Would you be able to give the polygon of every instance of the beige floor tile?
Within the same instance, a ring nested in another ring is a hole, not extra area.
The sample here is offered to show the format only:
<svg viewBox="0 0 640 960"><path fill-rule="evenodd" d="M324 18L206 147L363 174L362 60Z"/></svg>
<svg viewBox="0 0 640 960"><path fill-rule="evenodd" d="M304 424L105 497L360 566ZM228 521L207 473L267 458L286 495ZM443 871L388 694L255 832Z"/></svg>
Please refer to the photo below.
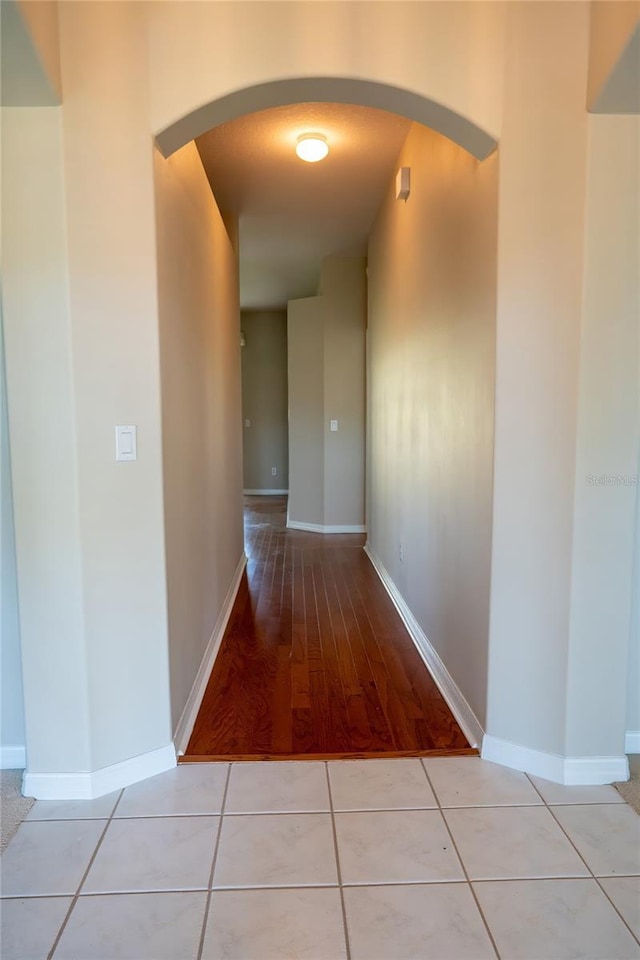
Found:
<svg viewBox="0 0 640 960"><path fill-rule="evenodd" d="M198 952L207 894L203 893L151 893L108 896L85 896L78 898L55 953L56 960L196 960Z"/></svg>
<svg viewBox="0 0 640 960"><path fill-rule="evenodd" d="M161 818L112 820L82 889L82 893L147 892L189 890L207 888L214 852L219 817L165 817Z"/></svg>
<svg viewBox="0 0 640 960"><path fill-rule="evenodd" d="M554 813L593 872L599 876L640 874L640 816L628 805L609 804L605 805L554 806Z"/></svg>
<svg viewBox="0 0 640 960"><path fill-rule="evenodd" d="M565 876L588 876L588 871L546 807L505 807L497 808L453 809L444 811L464 865L472 879L502 879Z"/></svg>
<svg viewBox="0 0 640 960"><path fill-rule="evenodd" d="M436 808L437 804L419 759L382 759L359 761L342 761L329 763L329 769L333 806L335 811L416 808Z"/></svg>
<svg viewBox="0 0 640 960"><path fill-rule="evenodd" d="M600 786L567 786L555 783L536 777L530 777L547 804L580 804L603 803L624 803L624 799L614 787L606 785Z"/></svg>
<svg viewBox="0 0 640 960"><path fill-rule="evenodd" d="M4 960L46 960L72 901L70 897L3 900L0 904L0 954Z"/></svg>
<svg viewBox="0 0 640 960"><path fill-rule="evenodd" d="M232 767L225 809L227 813L309 812L326 811L330 809L325 763L306 762L263 763L235 763Z"/></svg>
<svg viewBox="0 0 640 960"><path fill-rule="evenodd" d="M640 957L640 948L601 891L594 880L538 880L530 881L475 883L474 888L501 955L509 960L622 960L631 960Z"/></svg>
<svg viewBox="0 0 640 960"><path fill-rule="evenodd" d="M469 887L466 883L449 884L406 885L345 888L344 892L347 922L352 960L423 960L429 956L441 960L492 960L496 955Z"/></svg>
<svg viewBox="0 0 640 960"><path fill-rule="evenodd" d="M429 810L339 813L335 815L342 880L346 884L404 883L463 879L464 875L440 812Z"/></svg>
<svg viewBox="0 0 640 960"><path fill-rule="evenodd" d="M26 821L55 820L106 819L110 817L114 809L117 800L120 795L120 790L99 798L90 800L44 801L36 801L26 817Z"/></svg>
<svg viewBox="0 0 640 960"><path fill-rule="evenodd" d="M637 938L640 939L640 877L616 877L601 880L602 886Z"/></svg>
<svg viewBox="0 0 640 960"><path fill-rule="evenodd" d="M24 822L0 859L0 875L2 896L43 896L55 894L72 894L76 892L105 826L105 821L91 820Z"/></svg>
<svg viewBox="0 0 640 960"><path fill-rule="evenodd" d="M133 817L207 815L219 814L221 807L228 769L228 764L189 764L180 764L175 768L126 788L115 814L116 818Z"/></svg>
<svg viewBox="0 0 640 960"><path fill-rule="evenodd" d="M297 960L345 960L346 952L343 917L339 890L335 888L315 889L296 888L280 890L268 889L258 890L214 891L210 907L202 960L283 960L288 957Z"/></svg>
<svg viewBox="0 0 640 960"><path fill-rule="evenodd" d="M438 799L443 807L489 806L496 805L541 805L542 801L529 781L525 774L475 757L455 757L451 758L425 758L423 761Z"/></svg>
<svg viewBox="0 0 640 960"><path fill-rule="evenodd" d="M214 887L325 885L338 883L331 818L329 814L249 815L224 817L214 878Z"/></svg>

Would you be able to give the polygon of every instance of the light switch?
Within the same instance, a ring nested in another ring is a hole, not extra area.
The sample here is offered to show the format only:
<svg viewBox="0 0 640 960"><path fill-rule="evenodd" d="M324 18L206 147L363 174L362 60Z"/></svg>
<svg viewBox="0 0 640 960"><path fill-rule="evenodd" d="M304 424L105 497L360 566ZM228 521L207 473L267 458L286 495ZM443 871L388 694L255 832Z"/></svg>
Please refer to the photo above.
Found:
<svg viewBox="0 0 640 960"><path fill-rule="evenodd" d="M338 420L330 420L330 431L335 432L339 431L338 430Z"/></svg>
<svg viewBox="0 0 640 960"><path fill-rule="evenodd" d="M116 445L116 461L132 461L137 459L137 450L136 425L118 425L115 427Z"/></svg>
<svg viewBox="0 0 640 960"><path fill-rule="evenodd" d="M248 417L246 420L245 418L244 424L245 428L249 428L251 425L251 421Z"/></svg>

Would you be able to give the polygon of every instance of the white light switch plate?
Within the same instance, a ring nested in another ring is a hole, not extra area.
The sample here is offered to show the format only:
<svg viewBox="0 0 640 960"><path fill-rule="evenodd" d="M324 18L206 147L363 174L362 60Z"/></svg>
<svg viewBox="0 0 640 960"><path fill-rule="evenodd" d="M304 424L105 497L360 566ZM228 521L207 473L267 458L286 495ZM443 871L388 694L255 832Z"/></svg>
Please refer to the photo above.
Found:
<svg viewBox="0 0 640 960"><path fill-rule="evenodd" d="M330 420L330 429L333 433L338 431L338 420Z"/></svg>
<svg viewBox="0 0 640 960"><path fill-rule="evenodd" d="M136 425L116 425L115 429L116 447L116 461L133 461L137 459L137 448Z"/></svg>

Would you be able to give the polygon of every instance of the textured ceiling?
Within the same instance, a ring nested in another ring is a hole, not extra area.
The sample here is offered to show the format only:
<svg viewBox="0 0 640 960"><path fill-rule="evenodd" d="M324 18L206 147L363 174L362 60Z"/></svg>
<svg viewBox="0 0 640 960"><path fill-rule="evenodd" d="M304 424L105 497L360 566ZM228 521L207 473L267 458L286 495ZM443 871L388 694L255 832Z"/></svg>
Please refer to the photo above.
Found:
<svg viewBox="0 0 640 960"><path fill-rule="evenodd" d="M196 140L204 166L221 212L239 215L241 305L245 308L281 307L290 299L316 294L321 260L326 255L339 253L364 254L368 233L387 186L394 173L396 161L411 122L393 114L364 107L325 103L308 103L280 107L248 115L215 128ZM294 154L298 135L311 132L322 133L331 147L327 159L310 165Z"/></svg>

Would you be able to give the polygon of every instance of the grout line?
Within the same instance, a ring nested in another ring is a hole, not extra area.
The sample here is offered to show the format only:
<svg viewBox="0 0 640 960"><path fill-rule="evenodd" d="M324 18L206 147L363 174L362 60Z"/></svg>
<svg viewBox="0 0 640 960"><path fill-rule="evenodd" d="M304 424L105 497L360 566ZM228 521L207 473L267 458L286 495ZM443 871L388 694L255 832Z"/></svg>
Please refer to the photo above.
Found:
<svg viewBox="0 0 640 960"><path fill-rule="evenodd" d="M224 813L228 790L232 766L231 762L228 766L219 817L218 827L214 849L211 868L209 874L207 894L201 932L198 949L197 960L201 960L202 956L211 903L214 872L216 865L219 848L222 829Z"/></svg>
<svg viewBox="0 0 640 960"><path fill-rule="evenodd" d="M346 955L347 960L350 960L351 954L345 902L342 876L339 853L336 827L328 763L325 763L325 771L329 798L334 847L339 888L343 922L343 930L345 939Z"/></svg>
<svg viewBox="0 0 640 960"><path fill-rule="evenodd" d="M451 830L445 816L437 794L429 776L425 763L421 761L421 765L430 788L431 789L438 804L438 808L446 829L450 837L453 847L458 858L471 894L478 910L497 958L500 960L500 954L498 947L471 880Z"/></svg>
<svg viewBox="0 0 640 960"><path fill-rule="evenodd" d="M115 813L124 793L124 788L122 788L118 797L101 833L96 846L83 873L78 886L62 924L56 936L47 958L49 960L53 957L65 929L69 921L72 912L78 900L81 890L94 863L107 831L114 817ZM87 820L79 822L96 822ZM67 822L73 822L70 818Z"/></svg>
<svg viewBox="0 0 640 960"><path fill-rule="evenodd" d="M422 805L407 806L334 808L334 812L342 814L421 811L438 811L505 809L539 809L543 807L564 809L575 806L598 807L596 806L615 807L625 805L616 802L592 803L578 803L547 804L544 800L539 803L534 802L493 804L477 804L443 805L437 804L428 806ZM225 816L230 817L273 816L301 815L308 816L331 813L328 807L314 809L266 810L226 811ZM134 820L183 819L209 818L219 816L219 812L213 811L198 813L176 813L117 816L112 817L119 822ZM74 821L83 822L105 821L111 818L105 817L86 818L80 817L67 817L25 821L27 823L65 823Z"/></svg>
<svg viewBox="0 0 640 960"><path fill-rule="evenodd" d="M534 788L542 798L550 814L565 836L588 871L590 875L613 908L635 941L640 944L640 938L633 931L616 905L603 886L599 878L591 868L585 858L581 853L569 834L554 812L553 805L547 803L529 774L525 774ZM559 806L565 808L568 806L578 806L582 804L564 804ZM598 806L598 804L588 804L589 807ZM611 806L612 804L600 804L604 806ZM616 875L619 876L630 876L628 875ZM610 877L601 879L612 879ZM619 804L613 804L615 806Z"/></svg>

